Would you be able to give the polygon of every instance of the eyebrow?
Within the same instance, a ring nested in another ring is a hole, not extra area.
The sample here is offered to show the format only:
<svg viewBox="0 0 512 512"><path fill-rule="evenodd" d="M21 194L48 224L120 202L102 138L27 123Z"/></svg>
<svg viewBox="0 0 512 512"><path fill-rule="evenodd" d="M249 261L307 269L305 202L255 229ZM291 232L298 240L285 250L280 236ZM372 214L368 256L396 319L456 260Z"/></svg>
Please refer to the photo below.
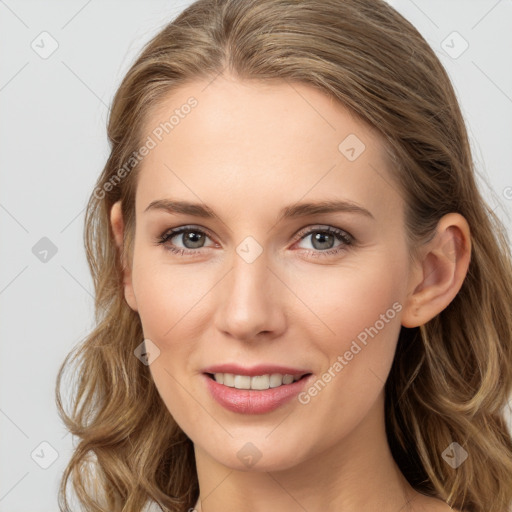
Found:
<svg viewBox="0 0 512 512"><path fill-rule="evenodd" d="M365 208L355 203L349 201L335 200L326 200L315 202L306 202L289 205L281 209L278 216L277 222L287 219L312 215L342 212L357 213L375 220L374 216ZM182 214L189 215L201 218L212 218L217 217L212 209L205 204L167 199L160 199L151 202L144 211L144 213L153 210L163 210L169 213Z"/></svg>

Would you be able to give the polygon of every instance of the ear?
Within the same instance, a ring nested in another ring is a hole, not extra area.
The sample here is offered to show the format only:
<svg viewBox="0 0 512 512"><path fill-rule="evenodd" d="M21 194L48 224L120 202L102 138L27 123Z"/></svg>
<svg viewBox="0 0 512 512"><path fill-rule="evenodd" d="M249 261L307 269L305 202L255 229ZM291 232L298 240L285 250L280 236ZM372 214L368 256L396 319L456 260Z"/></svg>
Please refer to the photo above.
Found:
<svg viewBox="0 0 512 512"><path fill-rule="evenodd" d="M409 292L402 315L401 322L404 327L416 327L425 324L448 306L460 290L468 270L471 256L471 239L469 226L465 218L457 213L449 213L441 218L438 224L434 238L429 242L421 253L420 261L416 262L410 274Z"/></svg>
<svg viewBox="0 0 512 512"><path fill-rule="evenodd" d="M110 216L111 225L119 255L122 256L124 229L124 225L121 207L121 201L118 201L112 206ZM133 290L132 277L132 270L124 259L121 261L123 269L123 282L125 299L130 307L135 311L138 311L135 295Z"/></svg>

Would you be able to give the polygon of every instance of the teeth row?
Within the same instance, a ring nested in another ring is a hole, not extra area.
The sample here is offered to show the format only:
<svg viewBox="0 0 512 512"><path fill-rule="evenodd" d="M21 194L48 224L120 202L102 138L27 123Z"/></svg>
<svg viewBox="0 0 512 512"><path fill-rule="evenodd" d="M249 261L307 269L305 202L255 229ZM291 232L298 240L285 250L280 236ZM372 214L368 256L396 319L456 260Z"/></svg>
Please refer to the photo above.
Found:
<svg viewBox="0 0 512 512"><path fill-rule="evenodd" d="M266 390L266 389L278 387L284 384L290 384L295 381L301 379L300 375L296 376L285 374L269 374L258 376L252 376L237 375L226 373L215 373L214 378L217 382L226 386L241 389Z"/></svg>

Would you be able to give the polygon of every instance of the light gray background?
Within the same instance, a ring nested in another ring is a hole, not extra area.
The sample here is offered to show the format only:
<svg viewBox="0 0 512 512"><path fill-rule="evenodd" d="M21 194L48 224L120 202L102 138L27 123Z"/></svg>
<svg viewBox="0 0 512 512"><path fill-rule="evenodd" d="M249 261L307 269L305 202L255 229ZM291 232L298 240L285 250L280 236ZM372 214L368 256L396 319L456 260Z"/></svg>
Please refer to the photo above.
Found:
<svg viewBox="0 0 512 512"><path fill-rule="evenodd" d="M58 511L56 496L59 479L72 450L72 441L57 416L54 397L55 374L66 353L93 328L93 290L82 244L84 209L94 183L107 158L106 115L115 90L141 46L191 1L39 1L0 0L0 216L1 228L0 259L0 337L0 512ZM438 54L454 83L469 129L481 186L491 205L506 224L512 238L512 30L512 0L388 0L418 28ZM46 236L58 250L43 263L32 250ZM42 52L51 50L52 38L59 46L48 58L42 58L30 45ZM455 31L470 45L465 52L457 56L464 44ZM40 467L51 463L53 454L58 458L46 469ZM39 35L45 30L51 37Z"/></svg>

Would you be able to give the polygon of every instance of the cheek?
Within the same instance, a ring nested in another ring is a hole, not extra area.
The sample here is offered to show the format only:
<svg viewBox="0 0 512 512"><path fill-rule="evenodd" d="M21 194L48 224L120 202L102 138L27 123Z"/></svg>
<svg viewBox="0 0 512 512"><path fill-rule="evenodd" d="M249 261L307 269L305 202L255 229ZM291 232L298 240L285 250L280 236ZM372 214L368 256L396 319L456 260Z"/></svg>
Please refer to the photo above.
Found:
<svg viewBox="0 0 512 512"><path fill-rule="evenodd" d="M318 445L319 450L354 430L372 408L383 389L392 364L400 328L400 296L397 292L392 267L387 267L387 272L367 271L333 282L326 279L323 293L318 296L312 308L319 312L322 322L310 332L310 341L314 346L310 352L323 360L320 376L300 396L302 407L296 420L312 423L336 425L332 431L326 432L322 440L304 435L304 444Z"/></svg>
<svg viewBox="0 0 512 512"><path fill-rule="evenodd" d="M132 278L133 288L145 337L154 340L162 350L172 347L178 350L191 345L177 342L184 339L191 340L196 339L197 333L193 331L198 325L197 321L190 320L201 314L205 296L212 285L204 279L200 279L191 271L191 267L186 265L182 268L177 265L166 264L165 258L160 252L165 250L160 248L156 251L141 249L139 253L135 252Z"/></svg>
<svg viewBox="0 0 512 512"><path fill-rule="evenodd" d="M190 268L170 267L152 253L142 251L135 253L132 277L134 291L145 338L155 342L161 353L149 366L152 379L167 409L178 424L187 431L198 421L203 419L200 408L191 407L190 397L199 392L192 388L190 382L185 382L183 375L192 371L189 365L193 355L198 349L198 320L197 315L201 313L202 301L209 288L204 281L191 279Z"/></svg>
<svg viewBox="0 0 512 512"><path fill-rule="evenodd" d="M316 316L310 315L312 328L310 334L317 352L324 355L324 370L336 374L336 379L326 375L324 380L335 383L330 388L333 393L335 388L336 401L347 400L346 407L352 407L355 402L362 404L373 401L385 382L391 366L401 325L400 320L403 307L401 303L404 284L403 265L399 258L386 257L383 253L375 254L364 262L341 268L337 272L337 278L333 278L333 272L325 273L323 277L318 273L303 281L297 295L307 297L306 293L314 285L317 292L309 295L309 300L305 301Z"/></svg>
<svg viewBox="0 0 512 512"><path fill-rule="evenodd" d="M406 278L400 258L386 255L385 251L375 252L362 259L354 258L335 269L330 268L302 275L301 280L289 274L288 278L289 282L295 282L294 291L311 312L305 312L318 329L318 333L326 339L351 340L366 328L372 326L381 319L381 315L385 315L385 320L392 320L399 316Z"/></svg>

